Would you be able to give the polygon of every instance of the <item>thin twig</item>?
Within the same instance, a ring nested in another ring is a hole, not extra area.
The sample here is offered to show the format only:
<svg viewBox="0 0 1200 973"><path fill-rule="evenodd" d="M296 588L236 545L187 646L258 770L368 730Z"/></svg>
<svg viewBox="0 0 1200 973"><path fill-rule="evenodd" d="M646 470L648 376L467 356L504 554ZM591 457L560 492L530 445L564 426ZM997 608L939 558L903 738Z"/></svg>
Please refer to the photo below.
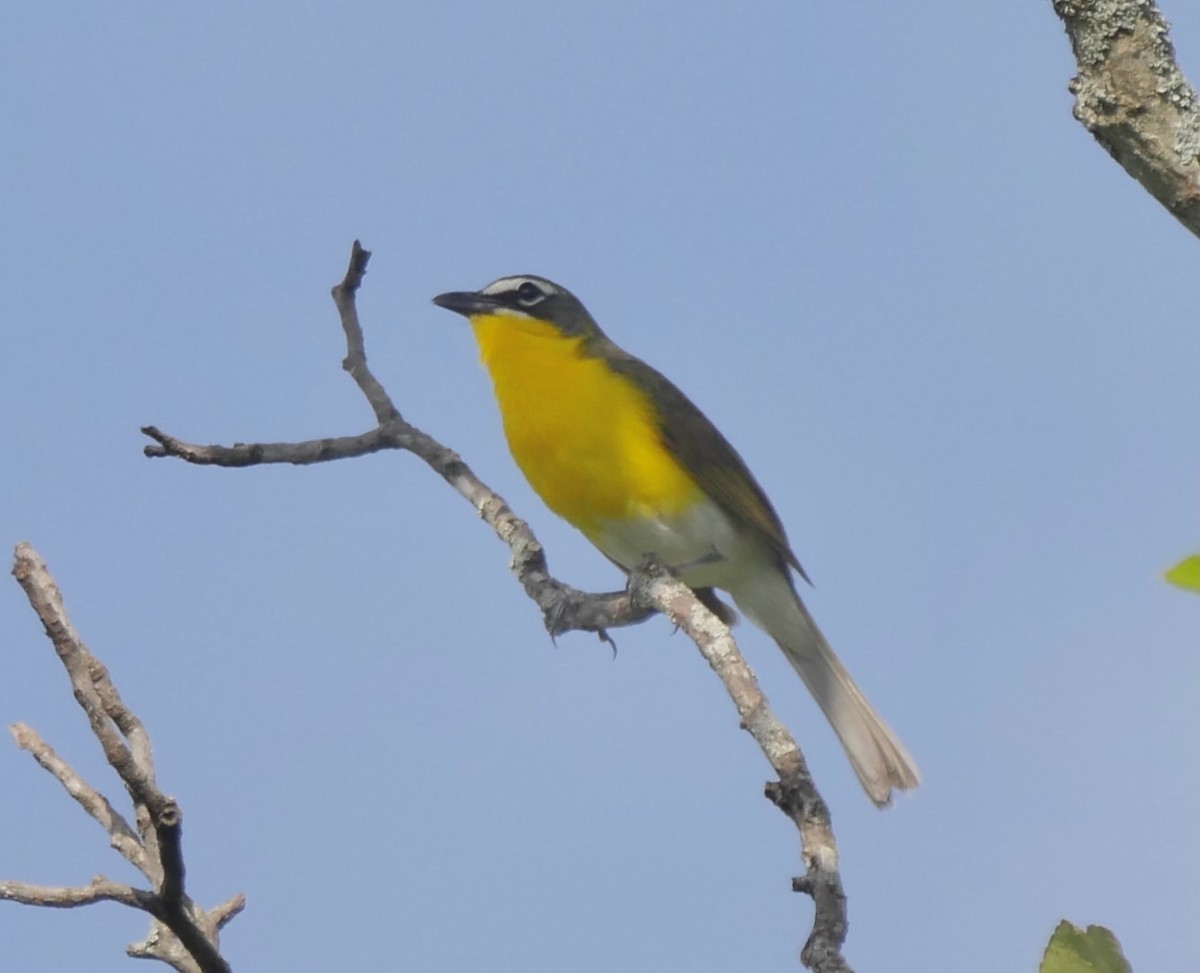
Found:
<svg viewBox="0 0 1200 973"><path fill-rule="evenodd" d="M397 448L385 429L377 428L358 436L328 438L297 443L267 443L202 446L183 442L162 432L152 425L141 428L142 433L155 441L158 445L148 445L142 450L147 457L175 457L196 465L210 465L233 468L259 465L284 463L296 465L305 465L366 455L385 449Z"/></svg>
<svg viewBox="0 0 1200 973"><path fill-rule="evenodd" d="M368 368L365 350L365 342L356 307L356 294L362 282L371 254L362 247L359 240L353 242L349 266L343 280L332 289L332 294L347 340L347 353L342 366L352 377L373 409L379 426L385 427L403 418L382 385Z"/></svg>
<svg viewBox="0 0 1200 973"><path fill-rule="evenodd" d="M80 887L63 887L43 886L14 881L0 881L0 899L28 905L55 908L70 908L105 901L114 901L128 906L144 909L150 894L122 883L114 882L98 875L89 885Z"/></svg>
<svg viewBox="0 0 1200 973"><path fill-rule="evenodd" d="M10 725L10 732L19 748L30 753L35 761L57 779L67 792L110 836L110 845L145 875L152 877L147 865L145 851L137 834L122 815L114 808L105 796L92 787L45 743L34 729L23 723Z"/></svg>

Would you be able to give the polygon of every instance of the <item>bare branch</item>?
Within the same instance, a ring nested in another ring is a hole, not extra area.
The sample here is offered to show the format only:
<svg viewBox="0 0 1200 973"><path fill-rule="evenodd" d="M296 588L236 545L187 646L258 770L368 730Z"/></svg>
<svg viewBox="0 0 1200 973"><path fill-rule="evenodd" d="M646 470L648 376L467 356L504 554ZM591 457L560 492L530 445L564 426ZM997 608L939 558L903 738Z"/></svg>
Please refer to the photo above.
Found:
<svg viewBox="0 0 1200 973"><path fill-rule="evenodd" d="M55 908L71 908L106 901L113 901L136 908L145 908L150 894L124 884L111 881L101 876L96 876L89 885L80 887L60 887L42 886L13 881L0 881L0 899L28 905Z"/></svg>
<svg viewBox="0 0 1200 973"><path fill-rule="evenodd" d="M215 923L217 929L221 929L244 910L246 903L245 895L239 893L223 903L209 910L209 916Z"/></svg>
<svg viewBox="0 0 1200 973"><path fill-rule="evenodd" d="M367 365L364 336L359 322L356 305L356 294L362 282L371 254L362 247L359 241L354 240L349 266L343 280L331 290L347 340L347 355L343 362L343 369L350 374L370 404L381 427L401 420L401 416L387 392L370 371Z"/></svg>
<svg viewBox="0 0 1200 973"><path fill-rule="evenodd" d="M549 576L542 547L525 522L513 513L501 496L480 480L458 455L399 417L361 436L288 443L236 444L232 446L188 444L150 425L140 430L158 444L144 447L146 457L175 457L194 464L235 468L272 463L308 464L349 458L387 449L405 450L417 455L468 501L513 552L512 569L532 599L541 606L548 631L554 636L573 630L597 632L642 622L651 612L633 611L626 592L592 595L567 586ZM367 374L363 381L369 384L375 380Z"/></svg>
<svg viewBox="0 0 1200 973"><path fill-rule="evenodd" d="M236 444L232 446L200 445L185 443L162 432L153 426L142 427L141 432L155 441L158 445L146 445L143 451L147 457L176 457L196 465L212 465L226 467L238 467L284 463L296 465L305 465L366 455L383 449L398 448L390 441L385 429L378 428L358 436L331 438L294 443L276 443Z"/></svg>
<svg viewBox="0 0 1200 973"><path fill-rule="evenodd" d="M112 720L129 745L132 759L148 784L157 790L152 750L149 738L141 721L123 702L104 665L88 652L88 672L91 683L107 716Z"/></svg>
<svg viewBox="0 0 1200 973"><path fill-rule="evenodd" d="M132 958L157 960L167 964L179 973L200 973L200 967L178 941L163 924L156 921L152 925L151 931L143 941L129 945L125 953Z"/></svg>
<svg viewBox="0 0 1200 973"><path fill-rule="evenodd" d="M34 729L22 723L11 725L10 731L18 747L30 753L36 762L55 777L69 794L110 836L112 847L148 877L152 877L147 865L145 851L137 835L125 819L104 796L89 785L43 741Z"/></svg>
<svg viewBox="0 0 1200 973"><path fill-rule="evenodd" d="M82 642L67 617L60 592L42 561L27 543L17 545L13 573L43 625L70 677L76 700L85 713L110 765L116 770L136 803L144 803L153 810L161 808L164 799L154 783L153 776L135 760L118 727L109 717L92 677L94 672L101 673L107 682L107 674Z"/></svg>
<svg viewBox="0 0 1200 973"><path fill-rule="evenodd" d="M181 845L182 831L182 813L173 799L168 798L168 804L156 822L155 832L158 840L158 851L162 865L163 877L158 890L159 895L168 909L183 903L185 871Z"/></svg>
<svg viewBox="0 0 1200 973"><path fill-rule="evenodd" d="M379 382L368 369L355 300L370 254L355 241L346 278L332 290L347 339L348 353L343 363L370 404L380 425L373 431L356 437L289 444L237 444L231 447L187 444L149 425L141 430L157 444L145 447L146 456L172 456L194 463L234 467L278 462L299 463L321 462L391 448L413 452L468 501L511 551L510 568L531 599L538 603L551 636L574 630L597 632L607 640L606 629L638 623L661 611L688 633L724 683L743 721L780 777L768 786L767 795L793 820L801 834L806 873L793 887L812 896L815 904L814 926L801 956L806 965L820 973L846 973L850 970L840 952L846 933L846 908L828 809L817 790L798 745L772 713L725 625L687 588L661 571L633 575L628 591L589 595L550 576L543 548L527 524L510 509L504 499L480 480L457 454L404 420Z"/></svg>
<svg viewBox="0 0 1200 973"><path fill-rule="evenodd" d="M157 787L149 737L140 719L123 702L104 665L87 649L67 616L60 591L42 560L27 543L16 547L13 573L42 622L70 678L75 695L109 762L123 782L134 805L137 833L109 802L53 751L32 728L19 724L11 728L16 743L31 754L110 835L112 845L156 886L152 892L96 878L88 887L52 888L13 882L0 883L0 898L31 905L70 907L112 900L147 912L156 920L146 941L129 947L129 955L161 959L183 973L228 973L229 966L219 953L219 930L245 906L240 895L209 913L199 908L186 896L184 859L181 846L182 814L177 803Z"/></svg>
<svg viewBox="0 0 1200 973"><path fill-rule="evenodd" d="M689 636L719 678L738 711L742 728L749 732L780 779L767 785L766 794L794 823L800 832L806 875L793 881L793 889L810 895L814 902L814 924L801 955L804 965L820 973L849 973L850 969L840 952L847 933L846 903L838 868L838 854L832 831L829 809L818 791L799 745L774 714L726 625L714 615L691 590L660 565L646 565L630 575L630 591L634 601L660 611Z"/></svg>
<svg viewBox="0 0 1200 973"><path fill-rule="evenodd" d="M1065 25L1080 72L1068 86L1076 98L1074 114L1103 147L1137 181L1195 235L1200 236L1200 102L1176 63L1168 25L1153 0L1053 0L1054 9Z"/></svg>

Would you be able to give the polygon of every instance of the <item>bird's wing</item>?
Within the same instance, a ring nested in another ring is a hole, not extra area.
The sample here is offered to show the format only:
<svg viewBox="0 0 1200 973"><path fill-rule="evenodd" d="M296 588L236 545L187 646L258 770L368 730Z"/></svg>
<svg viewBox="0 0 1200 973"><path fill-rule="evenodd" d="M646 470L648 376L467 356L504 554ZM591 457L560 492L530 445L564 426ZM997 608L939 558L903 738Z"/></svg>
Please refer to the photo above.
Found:
<svg viewBox="0 0 1200 973"><path fill-rule="evenodd" d="M738 523L748 526L759 534L784 563L795 569L805 580L809 580L788 542L782 523L767 497L736 450L688 397L665 377L644 362L609 343L603 353L615 371L652 396L659 410L658 422L663 444L708 495Z"/></svg>

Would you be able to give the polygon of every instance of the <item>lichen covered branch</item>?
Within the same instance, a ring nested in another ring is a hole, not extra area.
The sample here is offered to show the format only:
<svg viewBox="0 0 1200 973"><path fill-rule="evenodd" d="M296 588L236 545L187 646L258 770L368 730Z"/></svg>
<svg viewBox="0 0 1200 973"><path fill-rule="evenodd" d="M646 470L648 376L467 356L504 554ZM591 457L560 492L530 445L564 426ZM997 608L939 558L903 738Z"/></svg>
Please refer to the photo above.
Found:
<svg viewBox="0 0 1200 973"><path fill-rule="evenodd" d="M1067 29L1079 72L1069 86L1076 99L1073 114L1105 149L1137 181L1195 235L1200 236L1200 100L1178 67L1165 20L1153 0L1053 0L1053 7Z"/></svg>

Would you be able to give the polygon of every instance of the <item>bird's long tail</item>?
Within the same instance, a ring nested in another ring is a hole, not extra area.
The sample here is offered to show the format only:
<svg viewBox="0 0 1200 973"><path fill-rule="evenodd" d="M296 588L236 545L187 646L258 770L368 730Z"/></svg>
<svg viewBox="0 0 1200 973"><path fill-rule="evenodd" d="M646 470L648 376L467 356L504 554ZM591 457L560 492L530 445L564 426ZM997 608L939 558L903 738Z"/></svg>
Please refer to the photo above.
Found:
<svg viewBox="0 0 1200 973"><path fill-rule="evenodd" d="M872 801L881 808L889 805L893 789L905 790L915 788L921 780L913 759L863 695L816 625L794 589L790 577L779 571L763 572L731 594L738 606L753 622L772 636L813 695L839 738L860 781Z"/></svg>

